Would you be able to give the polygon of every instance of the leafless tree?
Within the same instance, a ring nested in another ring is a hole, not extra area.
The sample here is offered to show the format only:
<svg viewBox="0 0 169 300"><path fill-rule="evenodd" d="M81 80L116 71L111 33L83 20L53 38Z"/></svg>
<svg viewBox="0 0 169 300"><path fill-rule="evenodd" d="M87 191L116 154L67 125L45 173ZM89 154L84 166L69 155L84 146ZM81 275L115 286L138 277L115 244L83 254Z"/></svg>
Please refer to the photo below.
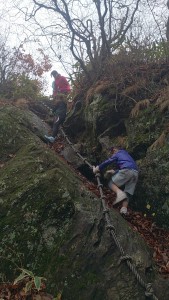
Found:
<svg viewBox="0 0 169 300"><path fill-rule="evenodd" d="M27 21L34 19L37 24L38 15L40 11L48 16L43 26L41 21L39 24L44 33L51 41L56 37L61 39L65 39L74 57L87 76L90 77L91 71L101 70L104 62L111 54L114 51L122 44L128 31L134 20L135 15L138 9L139 3L142 0L127 0L129 1L121 0L122 1L114 0L49 0L45 1L41 0L32 0L33 6L30 11L29 7L24 10ZM50 23L48 18L50 18L51 22ZM49 22L46 27L46 22Z"/></svg>

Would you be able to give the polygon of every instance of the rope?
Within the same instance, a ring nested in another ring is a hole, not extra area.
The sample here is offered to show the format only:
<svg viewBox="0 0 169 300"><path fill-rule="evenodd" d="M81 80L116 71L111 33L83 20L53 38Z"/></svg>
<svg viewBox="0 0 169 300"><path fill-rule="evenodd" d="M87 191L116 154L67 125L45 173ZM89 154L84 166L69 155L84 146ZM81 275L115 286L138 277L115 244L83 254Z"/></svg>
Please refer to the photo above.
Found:
<svg viewBox="0 0 169 300"><path fill-rule="evenodd" d="M109 232L110 235L113 239L121 254L120 263L124 261L135 276L140 285L145 289L145 296L148 297L152 297L153 300L158 300L158 299L154 294L152 283L146 283L142 278L136 269L131 257L125 254L124 250L119 241L115 231L115 227L111 224L111 220L109 214L109 209L107 206L103 192L102 186L103 188L103 186L100 181L100 173L96 173L95 176L97 180L97 185L100 193L100 197L102 205L103 210L103 214L105 218L106 224L106 228ZM79 158L81 158L83 162L84 162L91 168L89 169L93 169L93 166L88 162L86 158L85 158L76 150L74 146L70 141L64 131L62 127L61 126L60 130L62 134L65 139L75 152Z"/></svg>

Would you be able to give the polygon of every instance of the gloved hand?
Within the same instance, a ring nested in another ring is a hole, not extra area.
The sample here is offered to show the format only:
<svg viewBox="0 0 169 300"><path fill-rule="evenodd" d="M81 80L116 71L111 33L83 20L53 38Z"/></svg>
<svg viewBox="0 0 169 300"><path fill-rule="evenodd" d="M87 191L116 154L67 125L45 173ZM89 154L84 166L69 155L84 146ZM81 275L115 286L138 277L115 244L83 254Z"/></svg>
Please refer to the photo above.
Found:
<svg viewBox="0 0 169 300"><path fill-rule="evenodd" d="M93 173L95 174L100 172L99 166L95 166L97 167L93 166Z"/></svg>

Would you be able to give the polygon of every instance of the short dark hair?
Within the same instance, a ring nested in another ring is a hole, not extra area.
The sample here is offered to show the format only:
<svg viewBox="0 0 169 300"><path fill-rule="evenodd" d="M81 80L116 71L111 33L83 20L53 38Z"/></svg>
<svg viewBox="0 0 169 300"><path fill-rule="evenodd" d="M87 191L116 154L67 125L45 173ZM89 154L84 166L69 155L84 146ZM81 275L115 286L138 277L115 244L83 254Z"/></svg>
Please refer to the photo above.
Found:
<svg viewBox="0 0 169 300"><path fill-rule="evenodd" d="M51 72L51 76L55 76L59 74L56 70L54 70Z"/></svg>

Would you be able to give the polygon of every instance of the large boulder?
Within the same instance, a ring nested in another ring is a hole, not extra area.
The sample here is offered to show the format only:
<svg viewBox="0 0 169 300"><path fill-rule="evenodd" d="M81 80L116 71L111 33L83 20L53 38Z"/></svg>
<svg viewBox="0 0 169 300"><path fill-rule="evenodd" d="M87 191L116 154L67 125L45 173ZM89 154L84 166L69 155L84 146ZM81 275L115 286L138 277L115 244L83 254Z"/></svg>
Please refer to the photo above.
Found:
<svg viewBox="0 0 169 300"><path fill-rule="evenodd" d="M2 281L15 279L17 268L23 267L32 271L36 274L47 278L47 290L56 295L60 291L63 299L92 300L110 299L123 300L145 299L144 289L140 285L133 274L128 268L125 262L119 263L121 255L118 248L106 229L105 222L100 205L100 200L86 188L83 182L61 158L41 140L44 133L47 129L42 121L29 111L25 111L11 107L1 107L0 112L1 135L0 142L1 167L0 180L0 235L1 243L0 247L1 267L0 277ZM140 236L131 230L124 219L113 209L110 213L112 224L115 228L117 237L126 254L130 255L138 271L145 282L153 281L154 290L159 300L169 300L169 280L160 278L156 273L152 259L152 254Z"/></svg>

